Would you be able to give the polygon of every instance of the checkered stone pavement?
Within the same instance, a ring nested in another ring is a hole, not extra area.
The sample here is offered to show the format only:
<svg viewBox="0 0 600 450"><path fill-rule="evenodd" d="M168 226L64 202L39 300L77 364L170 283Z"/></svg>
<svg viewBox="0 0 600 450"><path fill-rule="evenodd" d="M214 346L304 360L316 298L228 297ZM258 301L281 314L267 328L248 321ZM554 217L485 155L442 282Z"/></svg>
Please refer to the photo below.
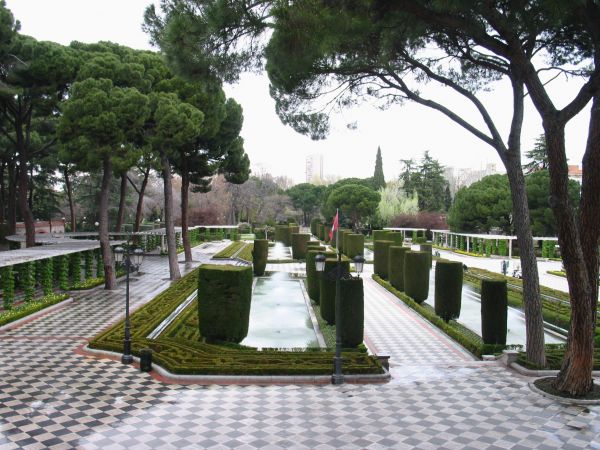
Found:
<svg viewBox="0 0 600 450"><path fill-rule="evenodd" d="M438 353L451 353L453 358L443 359L418 339L403 346L382 337L391 333L397 341L408 341L410 335L421 333L418 327L412 326L389 298L383 301L367 280L367 333L373 341L398 359L392 382L382 385L302 386L210 386L167 384L116 361L79 355L74 351L99 330L118 318L123 305L123 292L105 292L101 290L75 294L76 302L10 331L0 333L0 449L175 449L179 448L222 449L434 449L567 449L600 448L600 407L563 406L529 391L527 380L493 363L474 363L449 350L437 339ZM132 291L132 304L141 305L165 285L166 259L157 258L146 267L137 288ZM406 346L416 347L410 359L414 365L405 365ZM375 330L387 322L397 324L379 335ZM425 333L422 340L437 338Z"/></svg>

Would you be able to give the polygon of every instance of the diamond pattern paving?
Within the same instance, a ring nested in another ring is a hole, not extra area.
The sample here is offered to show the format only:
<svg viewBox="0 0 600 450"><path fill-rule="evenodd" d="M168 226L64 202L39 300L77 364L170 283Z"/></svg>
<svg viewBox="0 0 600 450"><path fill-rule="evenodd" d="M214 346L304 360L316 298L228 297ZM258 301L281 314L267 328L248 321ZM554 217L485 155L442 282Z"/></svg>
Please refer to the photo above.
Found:
<svg viewBox="0 0 600 450"><path fill-rule="evenodd" d="M387 449L509 449L600 448L600 407L562 406L529 391L527 380L493 363L474 362L469 356L399 305L366 280L366 333L379 352L389 352L393 366L394 381L384 385L307 386L211 386L166 384L115 361L82 356L73 351L123 313L123 291L107 292L100 289L75 295L76 302L12 330L0 332L0 449L151 449L199 448L204 449ZM164 287L165 259L149 257L133 291L133 305L141 305Z"/></svg>

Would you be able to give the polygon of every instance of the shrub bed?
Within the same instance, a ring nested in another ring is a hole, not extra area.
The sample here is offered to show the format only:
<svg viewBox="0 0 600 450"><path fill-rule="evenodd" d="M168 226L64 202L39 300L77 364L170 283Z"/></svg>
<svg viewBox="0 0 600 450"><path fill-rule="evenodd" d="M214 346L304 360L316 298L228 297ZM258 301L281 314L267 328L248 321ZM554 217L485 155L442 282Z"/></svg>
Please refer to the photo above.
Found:
<svg viewBox="0 0 600 450"><path fill-rule="evenodd" d="M320 351L291 352L279 351L258 351L253 348L238 345L208 344L192 338L183 337L178 333L170 333L169 329L194 329L194 333L199 337L198 326L197 306L194 302L157 340L149 340L145 338L159 324L184 300L197 289L198 268L183 277L131 315L132 343L133 354L137 356L142 348L152 348L154 362L173 373L184 374L215 375L331 375L332 369L333 353ZM383 373L381 366L376 359L364 353L356 352L343 352L344 372L348 374L374 374ZM90 342L90 347L121 353L123 349L124 322L121 321L100 334ZM187 321L187 326L182 327L182 321Z"/></svg>
<svg viewBox="0 0 600 450"><path fill-rule="evenodd" d="M252 258L254 274L257 276L263 276L266 267L268 256L268 240L264 239L254 240L254 246L252 252Z"/></svg>
<svg viewBox="0 0 600 450"><path fill-rule="evenodd" d="M27 316L31 314L53 305L65 300L70 296L67 294L50 294L38 299L33 300L22 304L10 310L0 312L0 326L2 326Z"/></svg>

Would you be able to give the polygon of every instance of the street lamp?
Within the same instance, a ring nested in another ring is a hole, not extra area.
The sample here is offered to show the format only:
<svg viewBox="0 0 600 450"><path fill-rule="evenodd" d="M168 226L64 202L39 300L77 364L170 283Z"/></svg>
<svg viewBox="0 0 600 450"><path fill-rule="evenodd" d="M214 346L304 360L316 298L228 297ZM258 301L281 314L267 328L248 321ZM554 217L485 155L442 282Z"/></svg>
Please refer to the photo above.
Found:
<svg viewBox="0 0 600 450"><path fill-rule="evenodd" d="M141 249L135 249L131 255L129 248L125 249L119 246L114 249L115 262L122 264L126 272L126 288L125 321L124 344L124 349L121 361L124 364L131 364L133 361L133 357L131 353L131 338L130 329L129 306L129 274L132 269L138 271L143 261L144 253Z"/></svg>
<svg viewBox="0 0 600 450"><path fill-rule="evenodd" d="M336 385L345 383L342 369L342 358L341 354L342 346L342 339L341 335L342 329L341 298L341 280L344 278L351 278L351 275L343 272L341 261L341 254L338 250L336 268L330 272L323 275L331 277L335 277L336 286L335 291L335 313L336 335L336 341L334 363L334 373L332 376L332 384ZM324 273L326 257L322 253L315 256L315 262L316 272ZM357 255L353 259L358 276L362 273L364 266L365 259L361 255Z"/></svg>

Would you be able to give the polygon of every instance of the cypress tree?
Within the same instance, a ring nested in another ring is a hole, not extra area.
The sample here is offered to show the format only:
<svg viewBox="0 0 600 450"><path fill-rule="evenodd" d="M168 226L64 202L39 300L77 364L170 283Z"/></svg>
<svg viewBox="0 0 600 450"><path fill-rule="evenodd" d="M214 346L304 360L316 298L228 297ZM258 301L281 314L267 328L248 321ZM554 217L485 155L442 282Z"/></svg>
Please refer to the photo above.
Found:
<svg viewBox="0 0 600 450"><path fill-rule="evenodd" d="M373 179L373 186L375 190L379 190L381 188L385 187L386 183L384 177L382 165L382 160L380 147L378 147L377 152L375 165L375 169Z"/></svg>

